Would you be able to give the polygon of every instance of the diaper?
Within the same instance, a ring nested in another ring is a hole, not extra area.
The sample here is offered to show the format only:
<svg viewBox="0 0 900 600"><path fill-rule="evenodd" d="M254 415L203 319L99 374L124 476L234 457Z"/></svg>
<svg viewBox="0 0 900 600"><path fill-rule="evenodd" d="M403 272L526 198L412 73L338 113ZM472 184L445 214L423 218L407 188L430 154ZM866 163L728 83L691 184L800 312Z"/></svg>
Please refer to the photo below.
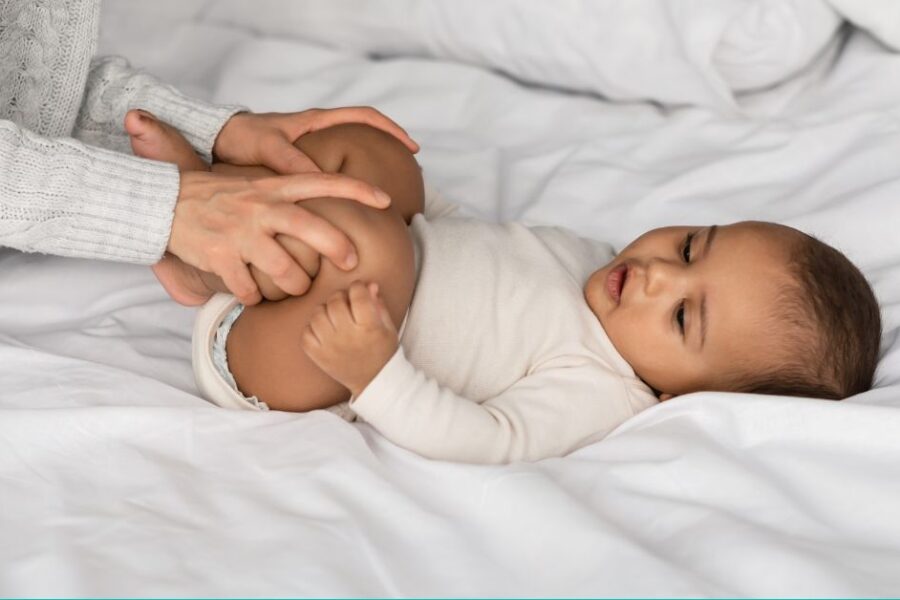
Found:
<svg viewBox="0 0 900 600"><path fill-rule="evenodd" d="M247 397L238 390L234 379L228 367L225 344L232 325L244 307L232 294L217 293L200 309L196 317L192 338L192 361L195 380L203 396L215 404L224 408L248 410L268 410L267 405L254 396ZM355 414L349 406L349 400L325 409L348 421L356 420Z"/></svg>

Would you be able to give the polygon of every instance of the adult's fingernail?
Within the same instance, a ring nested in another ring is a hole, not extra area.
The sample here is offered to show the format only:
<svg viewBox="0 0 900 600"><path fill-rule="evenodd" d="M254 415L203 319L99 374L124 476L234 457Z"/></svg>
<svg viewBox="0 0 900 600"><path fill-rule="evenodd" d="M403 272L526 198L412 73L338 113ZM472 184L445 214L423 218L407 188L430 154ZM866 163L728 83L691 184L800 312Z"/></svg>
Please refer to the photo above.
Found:
<svg viewBox="0 0 900 600"><path fill-rule="evenodd" d="M391 204L391 200L389 195L380 189L375 189L375 197L377 201L381 206L386 207Z"/></svg>
<svg viewBox="0 0 900 600"><path fill-rule="evenodd" d="M357 254L352 250L347 256L344 263L347 268L350 269L354 268L358 262L358 258Z"/></svg>

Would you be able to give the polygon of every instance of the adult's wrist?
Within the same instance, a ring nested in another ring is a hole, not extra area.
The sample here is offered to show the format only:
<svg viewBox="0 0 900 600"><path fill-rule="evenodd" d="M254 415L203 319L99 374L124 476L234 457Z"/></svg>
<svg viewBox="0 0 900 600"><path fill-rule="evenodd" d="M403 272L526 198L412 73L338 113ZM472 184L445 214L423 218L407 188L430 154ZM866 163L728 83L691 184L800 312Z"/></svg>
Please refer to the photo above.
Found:
<svg viewBox="0 0 900 600"><path fill-rule="evenodd" d="M178 183L178 193L174 207L171 231L167 245L166 250L188 262L185 244L187 239L183 232L185 221L193 209L199 198L203 197L203 187L209 187L209 172L180 172Z"/></svg>
<svg viewBox="0 0 900 600"><path fill-rule="evenodd" d="M224 123L216 136L212 146L211 153L212 159L217 162L221 162L227 159L222 158L223 153L227 156L228 152L222 148L227 148L229 144L233 142L232 135L236 128L240 128L243 123L252 112L248 110L241 110L231 115Z"/></svg>

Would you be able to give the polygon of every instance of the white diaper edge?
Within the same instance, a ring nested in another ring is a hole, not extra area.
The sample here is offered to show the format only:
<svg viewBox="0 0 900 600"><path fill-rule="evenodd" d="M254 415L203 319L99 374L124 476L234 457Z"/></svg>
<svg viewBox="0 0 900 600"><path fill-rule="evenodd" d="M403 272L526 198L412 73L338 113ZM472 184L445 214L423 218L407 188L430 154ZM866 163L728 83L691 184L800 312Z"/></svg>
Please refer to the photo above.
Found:
<svg viewBox="0 0 900 600"><path fill-rule="evenodd" d="M218 329L225 317L239 302L234 295L226 293L217 293L200 308L196 316L192 333L192 365L195 381L203 397L215 405L228 409L247 410L261 412L267 409L262 402L258 405L244 396L227 382L217 368L213 360L213 346ZM356 421L356 414L346 401L323 409L349 422Z"/></svg>
<svg viewBox="0 0 900 600"><path fill-rule="evenodd" d="M202 395L211 402L221 407L235 409L261 411L261 407L256 405L247 399L229 384L220 374L213 361L213 348L216 332L225 315L240 303L235 296L225 293L217 293L202 306L196 316L192 336L192 363L195 381Z"/></svg>

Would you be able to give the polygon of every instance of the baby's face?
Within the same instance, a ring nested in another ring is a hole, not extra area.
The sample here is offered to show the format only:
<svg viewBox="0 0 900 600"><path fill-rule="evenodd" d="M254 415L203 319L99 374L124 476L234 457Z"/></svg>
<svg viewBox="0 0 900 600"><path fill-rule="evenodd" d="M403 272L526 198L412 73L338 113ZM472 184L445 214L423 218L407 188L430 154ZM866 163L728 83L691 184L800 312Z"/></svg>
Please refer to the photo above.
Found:
<svg viewBox="0 0 900 600"><path fill-rule="evenodd" d="M789 282L784 228L771 223L743 222L724 226L688 227L667 227L649 231L632 242L610 263L592 274L585 286L585 299L619 352L645 382L660 393L663 401L674 395L707 389L722 389L725 377L737 367L750 368L755 364L764 364L768 356L767 347L778 333L771 316L783 285Z"/></svg>

